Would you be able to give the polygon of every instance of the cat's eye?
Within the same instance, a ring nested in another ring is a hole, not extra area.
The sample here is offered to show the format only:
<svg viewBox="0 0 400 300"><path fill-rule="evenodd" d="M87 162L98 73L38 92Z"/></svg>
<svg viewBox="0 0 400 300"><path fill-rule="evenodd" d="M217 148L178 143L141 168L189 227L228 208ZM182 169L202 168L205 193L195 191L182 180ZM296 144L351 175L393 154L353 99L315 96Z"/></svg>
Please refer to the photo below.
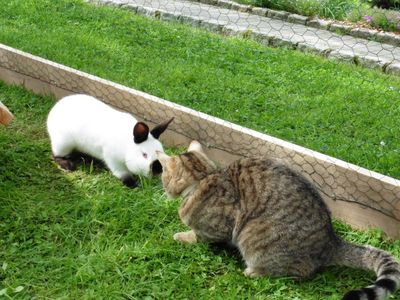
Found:
<svg viewBox="0 0 400 300"><path fill-rule="evenodd" d="M143 156L146 160L148 157L147 153L142 153Z"/></svg>

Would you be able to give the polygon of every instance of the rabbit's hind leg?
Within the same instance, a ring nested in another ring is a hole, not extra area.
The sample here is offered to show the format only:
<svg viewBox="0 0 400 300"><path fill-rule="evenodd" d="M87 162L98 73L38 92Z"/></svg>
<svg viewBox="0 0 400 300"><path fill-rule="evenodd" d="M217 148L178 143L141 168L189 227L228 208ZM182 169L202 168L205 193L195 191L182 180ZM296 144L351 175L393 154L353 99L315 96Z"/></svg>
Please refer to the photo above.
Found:
<svg viewBox="0 0 400 300"><path fill-rule="evenodd" d="M69 171L74 171L76 168L76 166L73 161L64 157L57 157L53 155L53 160L63 169Z"/></svg>
<svg viewBox="0 0 400 300"><path fill-rule="evenodd" d="M52 141L52 146L53 160L63 169L68 171L72 171L76 169L76 165L75 164L69 157L69 156L73 151L74 146L64 144L62 143L57 143L56 141Z"/></svg>

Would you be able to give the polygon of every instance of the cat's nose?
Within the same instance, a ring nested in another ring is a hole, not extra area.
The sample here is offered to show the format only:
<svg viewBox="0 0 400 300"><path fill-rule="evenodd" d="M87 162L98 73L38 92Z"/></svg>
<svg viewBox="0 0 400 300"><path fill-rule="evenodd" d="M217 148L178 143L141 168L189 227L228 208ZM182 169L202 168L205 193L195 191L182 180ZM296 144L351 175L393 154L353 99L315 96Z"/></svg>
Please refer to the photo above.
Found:
<svg viewBox="0 0 400 300"><path fill-rule="evenodd" d="M156 160L151 163L150 168L153 176L154 175L158 175L162 173L162 166L160 162L158 161L160 160Z"/></svg>

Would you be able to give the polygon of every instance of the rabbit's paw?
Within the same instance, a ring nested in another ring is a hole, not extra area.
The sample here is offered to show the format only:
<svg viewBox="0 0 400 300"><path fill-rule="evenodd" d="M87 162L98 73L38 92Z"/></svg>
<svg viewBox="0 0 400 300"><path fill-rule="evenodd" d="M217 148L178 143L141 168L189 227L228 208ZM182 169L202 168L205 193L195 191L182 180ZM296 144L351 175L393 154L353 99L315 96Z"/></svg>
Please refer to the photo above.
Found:
<svg viewBox="0 0 400 300"><path fill-rule="evenodd" d="M134 176L128 176L124 178L123 177L122 181L124 185L130 188L134 188L138 187L138 178Z"/></svg>

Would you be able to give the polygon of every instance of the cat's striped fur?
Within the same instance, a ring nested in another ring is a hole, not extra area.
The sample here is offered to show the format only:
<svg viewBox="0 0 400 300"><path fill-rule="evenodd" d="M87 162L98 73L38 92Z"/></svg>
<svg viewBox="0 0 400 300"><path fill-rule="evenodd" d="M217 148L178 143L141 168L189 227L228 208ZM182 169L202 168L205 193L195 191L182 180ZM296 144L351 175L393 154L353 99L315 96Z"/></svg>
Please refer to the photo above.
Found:
<svg viewBox="0 0 400 300"><path fill-rule="evenodd" d="M348 292L343 299L349 300L354 299L384 299L398 288L400 281L400 265L393 256L382 250L368 246L355 245L344 241L334 233L329 212L320 195L311 183L303 177L278 161L270 159L243 159L236 161L224 169L217 169L215 165L204 153L199 143L194 141L189 147L188 152L181 155L170 157L163 153L159 153L158 157L163 167L162 181L166 193L173 198L182 196L184 200L178 212L183 222L193 230L175 234L174 238L179 241L190 243L201 241L230 243L238 248L246 263L245 275L252 277L264 275L275 276L292 276L301 280L310 276L321 268L330 265L340 265L371 270L377 273L377 279L373 285L362 289Z"/></svg>

